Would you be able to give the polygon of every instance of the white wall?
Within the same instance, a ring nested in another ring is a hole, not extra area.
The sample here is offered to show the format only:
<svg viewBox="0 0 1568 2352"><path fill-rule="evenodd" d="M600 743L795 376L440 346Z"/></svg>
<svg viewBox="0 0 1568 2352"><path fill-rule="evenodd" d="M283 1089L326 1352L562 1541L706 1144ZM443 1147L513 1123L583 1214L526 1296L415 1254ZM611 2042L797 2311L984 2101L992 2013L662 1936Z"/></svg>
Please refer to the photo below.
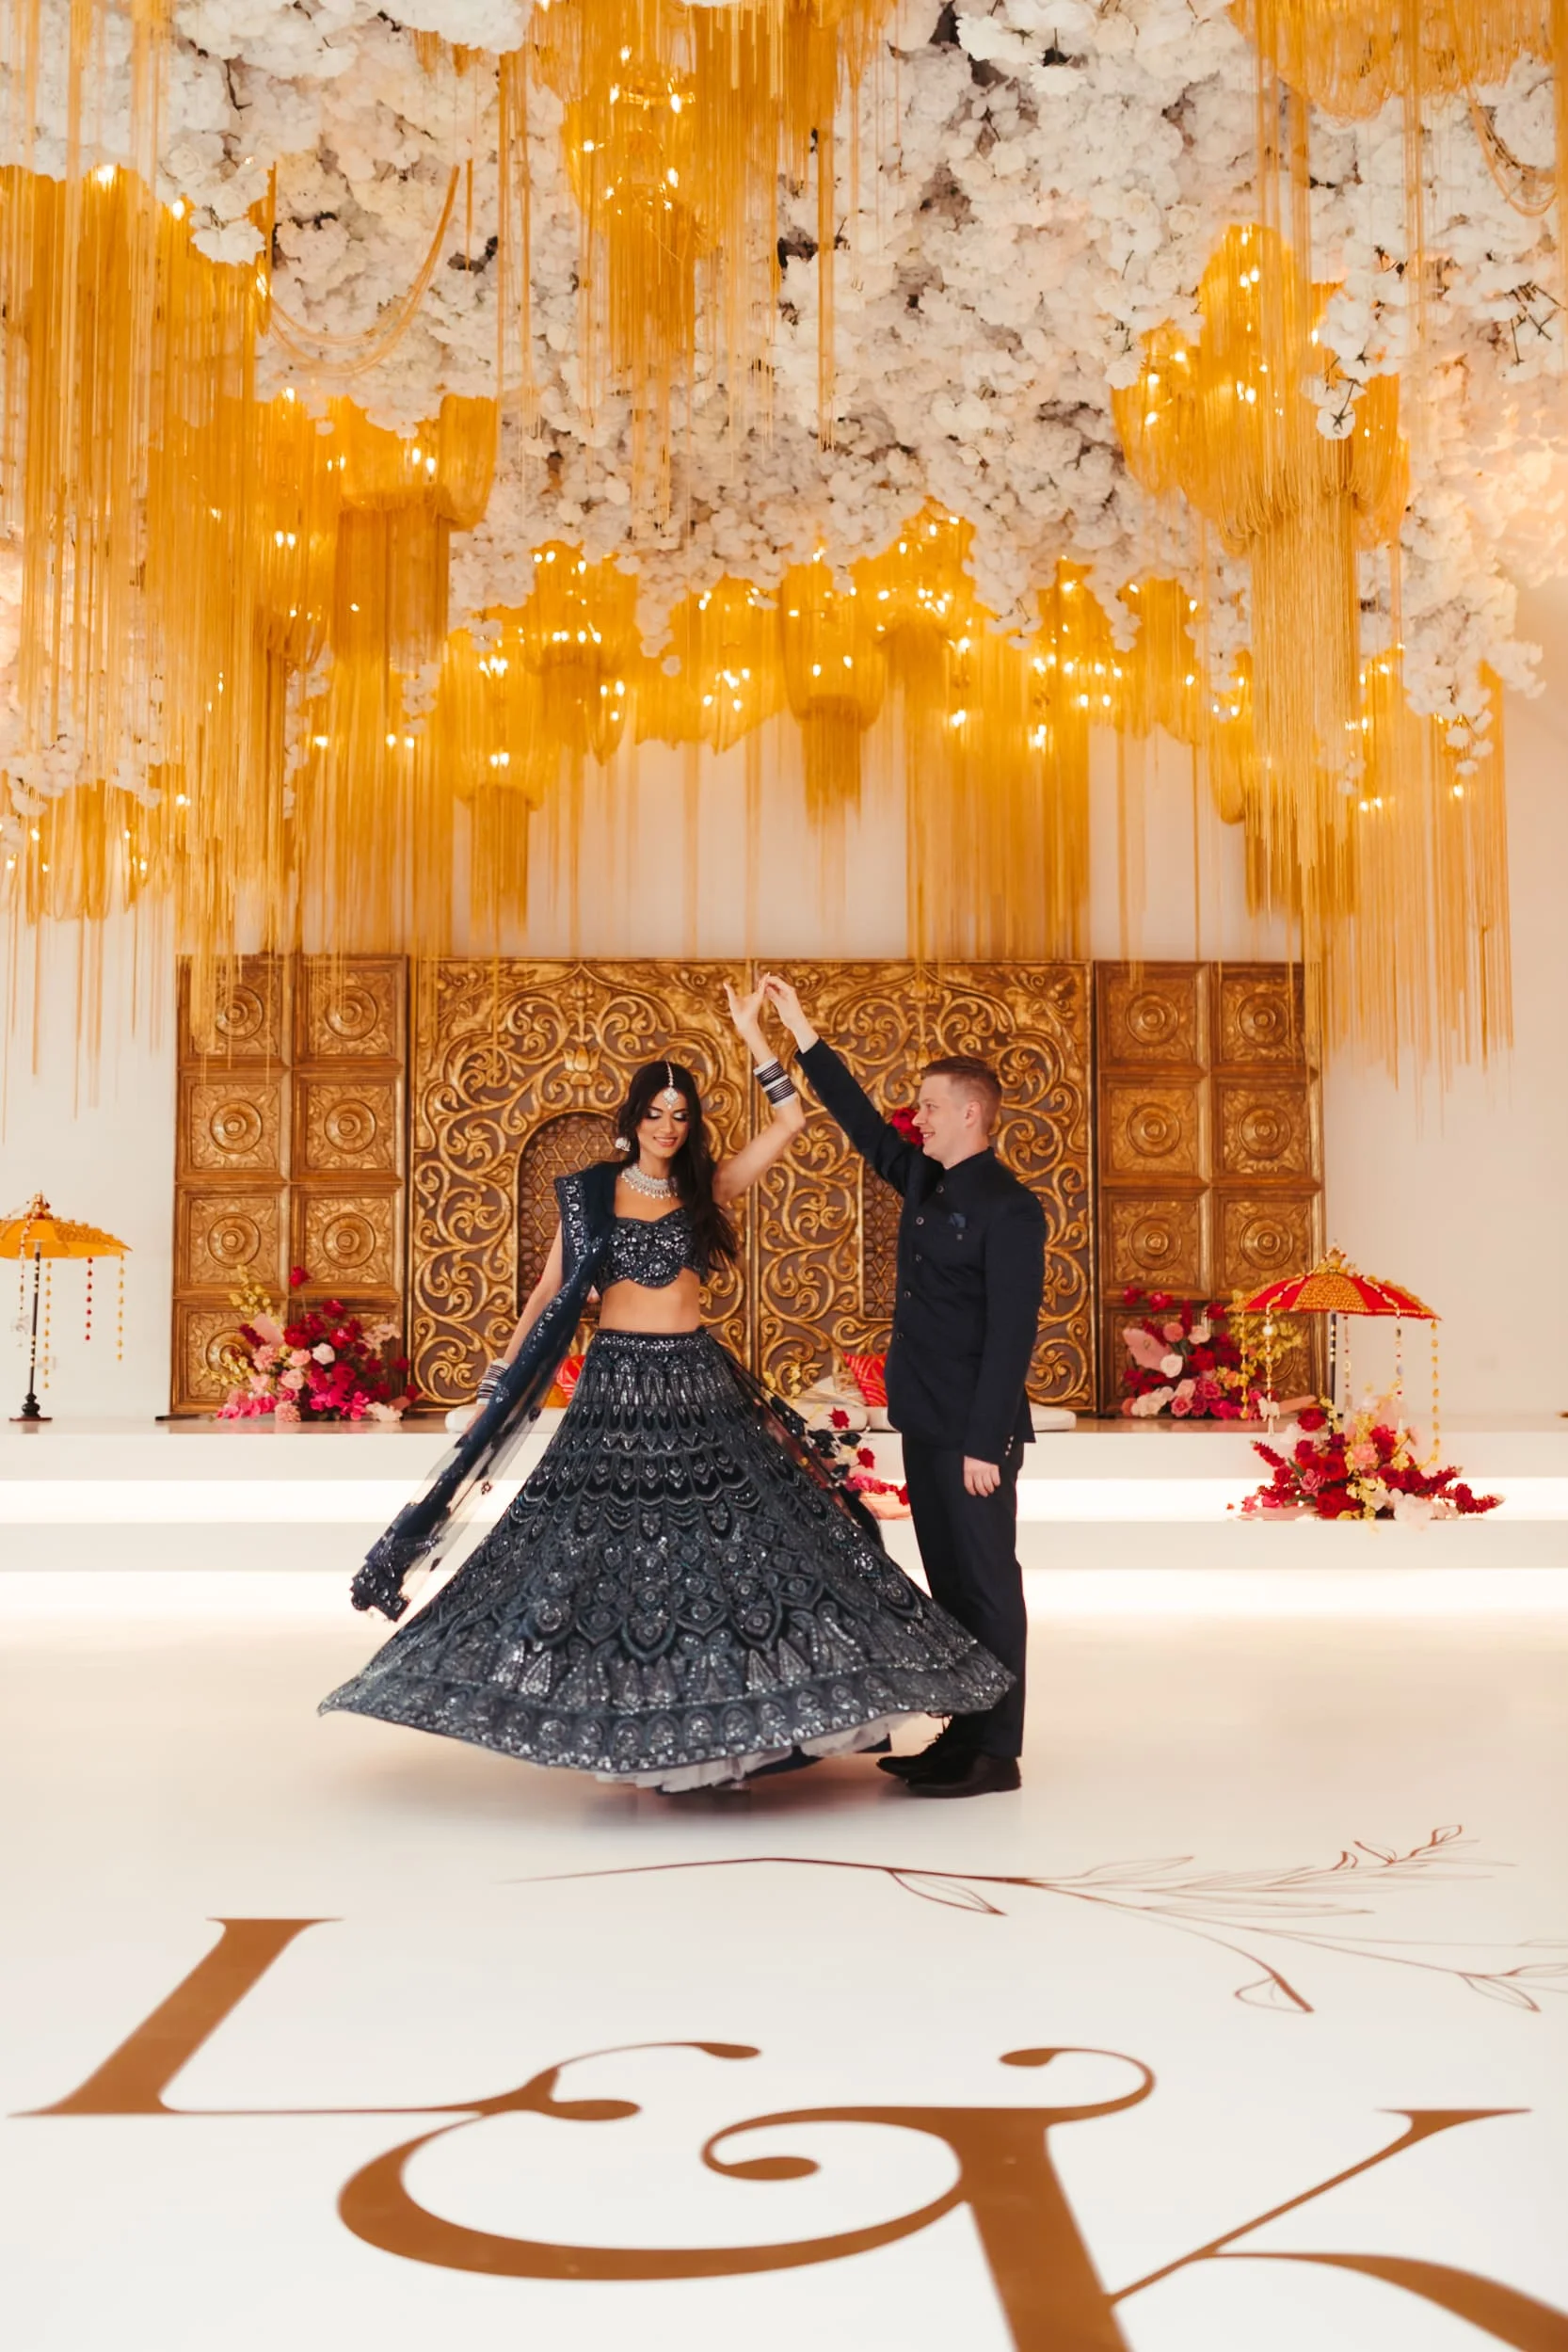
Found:
<svg viewBox="0 0 1568 2352"><path fill-rule="evenodd" d="M115 1362L115 1270L100 1262L94 1268L93 1339L83 1342L85 1267L69 1261L53 1269L55 1377L40 1400L56 1417L152 1416L167 1409L169 1371L175 1074L172 1004L148 1002L144 977L138 1001L131 928L116 924L104 938L103 1042L96 1066L77 1050L77 936L73 929L16 941L0 929L0 960L10 1019L0 1020L0 1215L42 1191L58 1215L103 1227L131 1245L125 1264L125 1360ZM0 1416L16 1412L25 1385L25 1340L15 1334L17 1265L0 1262Z"/></svg>
<svg viewBox="0 0 1568 2352"><path fill-rule="evenodd" d="M1490 1073L1461 1072L1448 1095L1394 1088L1381 1073L1340 1065L1328 1073L1324 1102L1328 1230L1364 1266L1407 1283L1439 1310L1444 1412L1473 1416L1568 1410L1568 1246L1563 1236L1568 1185L1568 1064L1563 1026L1568 1000L1568 580L1520 599L1520 633L1543 646L1545 692L1532 701L1510 695L1505 713L1515 1037L1512 1056Z"/></svg>
<svg viewBox="0 0 1568 2352"><path fill-rule="evenodd" d="M1473 1414L1554 1411L1568 1404L1568 1266L1560 1204L1568 1163L1568 1094L1560 1023L1568 990L1568 584L1527 602L1522 627L1544 645L1548 693L1532 704L1510 697L1507 720L1517 1044L1510 1062L1489 1075L1463 1074L1448 1097L1341 1064L1325 1080L1328 1230L1356 1259L1425 1293L1442 1312L1445 1411ZM584 787L581 913L573 919L563 840L540 839L535 859L529 946L534 953L895 956L905 944L903 818L895 794L873 780L838 851L824 855L807 825L799 773L771 774L748 871L744 753L704 761L695 775L680 756L644 750L634 778ZM174 1077L171 1007L141 1008L133 1023L126 937L110 938L104 1045L95 1098L77 1077L74 934L53 941L43 975L36 1073L25 1022L10 1033L0 1160L0 1208L43 1189L60 1212L104 1225L129 1240L126 1362L116 1368L111 1336L81 1346L79 1270L57 1276L56 1408L65 1415L158 1413L168 1400ZM1238 839L1199 803L1196 864L1190 763L1169 744L1131 756L1124 789L1144 850L1131 857L1127 926L1118 889L1116 751L1102 738L1093 774L1093 955L1278 957L1286 942L1245 910ZM0 1320L0 1402L24 1386L9 1289ZM686 811L695 791L699 823L696 871L688 863ZM0 973L16 944L0 936Z"/></svg>

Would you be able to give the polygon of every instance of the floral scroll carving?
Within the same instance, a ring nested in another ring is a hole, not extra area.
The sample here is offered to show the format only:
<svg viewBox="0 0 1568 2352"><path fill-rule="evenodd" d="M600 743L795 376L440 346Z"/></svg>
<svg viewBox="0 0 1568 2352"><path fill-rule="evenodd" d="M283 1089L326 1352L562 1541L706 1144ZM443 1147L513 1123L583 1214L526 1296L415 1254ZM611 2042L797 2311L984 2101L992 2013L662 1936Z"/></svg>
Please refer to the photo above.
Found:
<svg viewBox="0 0 1568 2352"><path fill-rule="evenodd" d="M888 1109L914 1102L922 1064L947 1051L970 1051L989 1060L1002 1080L1004 1109L996 1144L1002 1159L1040 1194L1048 1220L1046 1299L1031 1391L1041 1400L1087 1405L1095 1395L1090 1214L1089 976L1085 967L986 964L925 969L904 964L825 963L791 968L814 1019L878 1103ZM888 1335L898 1202L885 1185L868 1176L834 1125L820 1112L811 1117L801 1144L759 1187L756 1224L756 1364L763 1379L786 1389L807 1385L827 1368L834 1350L884 1350Z"/></svg>
<svg viewBox="0 0 1568 2352"><path fill-rule="evenodd" d="M754 1089L745 1052L728 1024L722 982L739 976L737 967L671 962L451 962L439 964L417 1006L413 1049L410 1205L410 1348L414 1376L424 1396L444 1405L472 1399L484 1361L504 1344L518 1312L520 1275L520 1191L522 1156L547 1123L568 1116L613 1120L635 1067L664 1054L687 1064L698 1079L719 1152L732 1150L750 1132ZM709 1287L705 1306L727 1344L750 1357L749 1287L732 1272Z"/></svg>
<svg viewBox="0 0 1568 2352"><path fill-rule="evenodd" d="M743 976L735 966L664 963L442 964L416 1017L410 1270L414 1370L423 1393L445 1403L471 1397L485 1357L504 1340L543 1247L544 1179L564 1142L573 1166L597 1155L618 1104L632 1068L666 1051L696 1071L723 1150L743 1141L767 1114L724 1007L723 980ZM911 1101L924 1060L958 1048L984 1052L1001 1071L1008 1107L999 1143L1005 1158L1046 1200L1051 1233L1047 1313L1035 1370L1039 1396L1087 1402L1093 1392L1089 1152L1087 970L1078 967L961 966L935 977L904 965L836 964L793 968L818 1017L881 1101ZM861 1167L825 1115L816 1114L794 1150L753 1195L744 1232L744 1272L709 1288L708 1310L728 1343L776 1385L799 1388L826 1368L834 1349L886 1345L897 1200Z"/></svg>

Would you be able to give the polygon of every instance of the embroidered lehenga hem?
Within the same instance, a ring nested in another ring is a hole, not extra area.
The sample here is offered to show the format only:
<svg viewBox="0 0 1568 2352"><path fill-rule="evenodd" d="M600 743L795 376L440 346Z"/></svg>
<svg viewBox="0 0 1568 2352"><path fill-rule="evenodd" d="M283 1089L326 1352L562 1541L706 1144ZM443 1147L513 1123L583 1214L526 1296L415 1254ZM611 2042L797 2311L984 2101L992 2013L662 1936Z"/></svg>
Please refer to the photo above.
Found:
<svg viewBox="0 0 1568 2352"><path fill-rule="evenodd" d="M980 1711L1007 1688L1006 1671L905 1576L840 1499L778 1440L729 1357L709 1336L602 1333L594 1339L568 1413L549 1449L502 1519L463 1565L325 1705L473 1742L518 1758L667 1791L735 1781L792 1759L877 1744L902 1716Z"/></svg>

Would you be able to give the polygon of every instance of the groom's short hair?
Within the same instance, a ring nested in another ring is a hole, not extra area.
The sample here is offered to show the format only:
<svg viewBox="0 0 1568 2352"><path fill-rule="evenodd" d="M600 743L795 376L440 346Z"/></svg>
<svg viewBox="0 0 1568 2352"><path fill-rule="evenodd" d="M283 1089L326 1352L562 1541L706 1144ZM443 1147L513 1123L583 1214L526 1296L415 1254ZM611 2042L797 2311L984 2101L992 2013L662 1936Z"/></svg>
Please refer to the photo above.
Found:
<svg viewBox="0 0 1568 2352"><path fill-rule="evenodd" d="M977 1057L962 1054L941 1057L926 1064L922 1074L925 1079L942 1077L951 1080L964 1095L981 1106L986 1134L994 1128L1000 1111L1002 1093L1000 1081L990 1067Z"/></svg>

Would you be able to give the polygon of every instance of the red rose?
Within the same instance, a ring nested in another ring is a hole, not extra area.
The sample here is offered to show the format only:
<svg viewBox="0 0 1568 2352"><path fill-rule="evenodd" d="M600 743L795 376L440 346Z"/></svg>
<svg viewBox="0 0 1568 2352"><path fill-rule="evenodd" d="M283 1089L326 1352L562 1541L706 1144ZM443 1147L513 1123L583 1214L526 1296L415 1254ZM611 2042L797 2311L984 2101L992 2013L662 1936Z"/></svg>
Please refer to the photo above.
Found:
<svg viewBox="0 0 1568 2352"><path fill-rule="evenodd" d="M1359 1513L1360 1505L1342 1488L1332 1487L1321 1490L1316 1497L1317 1512L1320 1517L1330 1518Z"/></svg>
<svg viewBox="0 0 1568 2352"><path fill-rule="evenodd" d="M1129 1285L1125 1288L1123 1294L1123 1302L1125 1305L1130 1306L1137 1303L1144 1295L1140 1286Z"/></svg>
<svg viewBox="0 0 1568 2352"><path fill-rule="evenodd" d="M893 1110L888 1115L888 1122L904 1141L919 1145L922 1143L916 1122L914 1111L905 1105Z"/></svg>
<svg viewBox="0 0 1568 2352"><path fill-rule="evenodd" d="M1150 1292L1147 1296L1147 1304L1153 1312L1160 1313L1169 1308L1173 1303L1172 1295L1161 1292Z"/></svg>
<svg viewBox="0 0 1568 2352"><path fill-rule="evenodd" d="M856 1460L859 1465L868 1469L875 1469L875 1457L873 1451L868 1448L859 1448L856 1454Z"/></svg>
<svg viewBox="0 0 1568 2352"><path fill-rule="evenodd" d="M290 1269L289 1283L291 1289L296 1289L308 1282L310 1278L307 1269L301 1265L296 1265Z"/></svg>
<svg viewBox="0 0 1568 2352"><path fill-rule="evenodd" d="M847 1411L840 1408L834 1408L830 1414L830 1424L835 1430L843 1431L849 1429L849 1416Z"/></svg>
<svg viewBox="0 0 1568 2352"><path fill-rule="evenodd" d="M1318 1406L1310 1406L1303 1409L1297 1416L1300 1428L1304 1431L1316 1431L1326 1427L1328 1416L1326 1411Z"/></svg>
<svg viewBox="0 0 1568 2352"><path fill-rule="evenodd" d="M1212 1348L1202 1346L1192 1348L1190 1359L1190 1367L1199 1373L1212 1370L1216 1362L1216 1352Z"/></svg>

